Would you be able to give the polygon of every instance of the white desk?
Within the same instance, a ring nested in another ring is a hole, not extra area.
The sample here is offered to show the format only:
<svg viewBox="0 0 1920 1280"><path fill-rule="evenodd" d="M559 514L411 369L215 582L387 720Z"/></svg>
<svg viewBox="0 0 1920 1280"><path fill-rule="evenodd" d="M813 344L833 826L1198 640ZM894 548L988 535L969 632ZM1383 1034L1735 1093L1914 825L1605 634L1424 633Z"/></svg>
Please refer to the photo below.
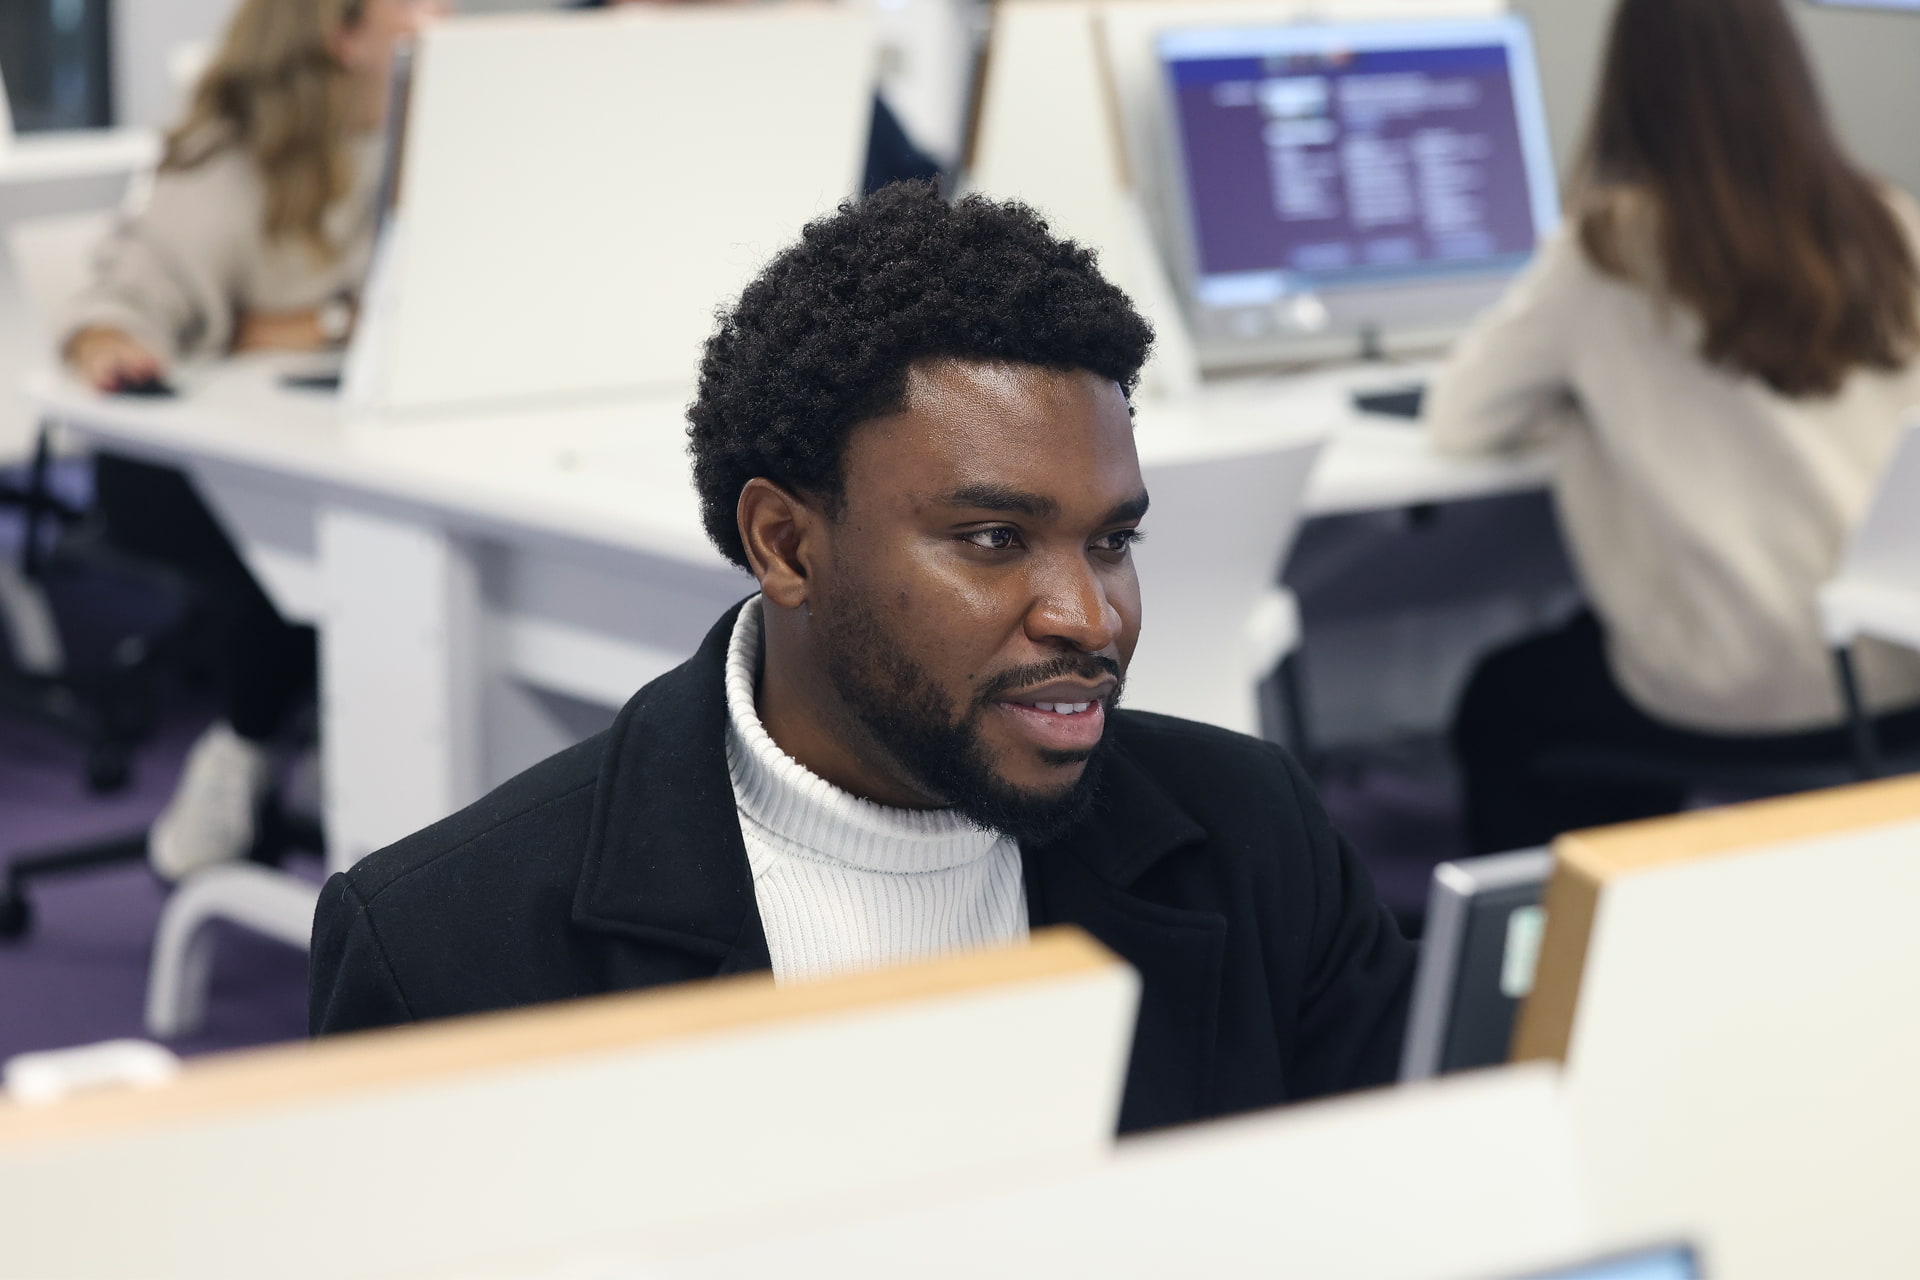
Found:
<svg viewBox="0 0 1920 1280"><path fill-rule="evenodd" d="M327 827L337 866L450 812L572 738L545 693L612 707L690 653L713 620L752 585L705 541L684 449L683 395L614 406L559 408L368 428L346 426L333 396L281 388L285 360L244 360L179 374L180 399L163 401L102 398L47 370L29 378L29 393L49 416L99 444L183 466L194 475L270 593L290 617L322 623ZM1415 427L1361 421L1347 399L1352 386L1402 383L1426 372L1408 365L1234 384L1191 405L1142 404L1138 430L1143 458L1165 458L1265 431L1331 430L1335 434L1309 502L1312 515L1438 502L1538 487L1545 474L1541 459L1462 462L1436 456Z"/></svg>
<svg viewBox="0 0 1920 1280"><path fill-rule="evenodd" d="M158 160L161 148L160 135L149 129L117 128L30 133L0 141L0 186L121 175L152 167Z"/></svg>
<svg viewBox="0 0 1920 1280"><path fill-rule="evenodd" d="M1393 388L1429 381L1438 370L1435 362L1343 366L1303 373L1243 379L1211 386L1194 404L1144 403L1136 410L1143 461L1162 449L1192 448L1195 442L1236 433L1270 434L1277 430L1327 431L1332 438L1316 470L1308 495L1307 516L1314 517L1396 509L1538 490L1547 485L1552 465L1544 453L1478 458L1447 457L1432 449L1418 424L1360 413L1351 402L1354 391Z"/></svg>

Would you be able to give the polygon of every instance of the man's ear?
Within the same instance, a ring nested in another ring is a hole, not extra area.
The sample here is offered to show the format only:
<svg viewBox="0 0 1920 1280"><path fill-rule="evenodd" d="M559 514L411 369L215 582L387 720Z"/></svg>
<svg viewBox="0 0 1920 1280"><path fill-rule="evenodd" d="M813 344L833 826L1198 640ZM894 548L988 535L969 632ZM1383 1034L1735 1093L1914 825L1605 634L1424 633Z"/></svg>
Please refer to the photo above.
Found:
<svg viewBox="0 0 1920 1280"><path fill-rule="evenodd" d="M755 477L743 487L736 506L736 520L751 570L767 600L784 608L797 608L806 603L812 590L814 570L824 552L825 516L819 509L792 492L764 477Z"/></svg>

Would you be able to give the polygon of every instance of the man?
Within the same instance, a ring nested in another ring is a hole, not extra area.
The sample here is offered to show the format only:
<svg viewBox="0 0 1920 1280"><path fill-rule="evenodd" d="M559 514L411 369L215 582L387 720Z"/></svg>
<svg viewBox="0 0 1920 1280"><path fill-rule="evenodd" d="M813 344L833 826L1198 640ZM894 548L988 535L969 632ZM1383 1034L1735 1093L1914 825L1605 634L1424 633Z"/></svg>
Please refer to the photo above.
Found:
<svg viewBox="0 0 1920 1280"><path fill-rule="evenodd" d="M1349 848L1332 831L1301 772L1278 747L1193 723L1115 710L1143 611L1129 550L1148 507L1126 401L1151 343L1150 330L1082 249L1054 238L1029 209L974 199L950 206L925 186L899 185L813 225L749 287L707 347L689 435L706 527L720 549L757 578L761 593L719 620L694 659L638 692L608 731L546 761L468 809L332 878L321 898L313 947L312 1028L323 1033L771 967L781 981L1024 938L1029 926L1076 923L1134 964L1144 984L1121 1127L1153 1127L1389 1080L1397 1059L1412 958Z"/></svg>

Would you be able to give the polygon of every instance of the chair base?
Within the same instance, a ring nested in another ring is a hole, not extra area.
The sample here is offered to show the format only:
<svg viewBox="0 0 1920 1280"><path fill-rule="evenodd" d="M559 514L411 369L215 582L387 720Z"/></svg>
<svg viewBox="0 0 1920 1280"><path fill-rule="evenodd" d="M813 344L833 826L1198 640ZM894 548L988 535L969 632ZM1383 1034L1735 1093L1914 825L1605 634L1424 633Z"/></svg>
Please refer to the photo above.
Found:
<svg viewBox="0 0 1920 1280"><path fill-rule="evenodd" d="M0 875L0 942L18 940L32 930L35 912L27 891L34 882L117 865L146 862L148 831L143 830L73 847L30 853L12 860ZM251 864L276 868L287 853L296 849L324 853L325 843L319 825L311 819L287 813L275 796L263 809L258 837L246 860Z"/></svg>
<svg viewBox="0 0 1920 1280"><path fill-rule="evenodd" d="M280 870L240 862L207 868L181 879L167 902L157 930L150 967L145 1009L146 1030L152 1038L166 1040L194 1034L203 1026L211 981L212 937L205 927L215 920L226 920L303 950L308 946L319 887Z"/></svg>
<svg viewBox="0 0 1920 1280"><path fill-rule="evenodd" d="M33 908L26 892L29 882L115 865L143 862L146 856L146 832L118 837L83 846L25 856L10 862L0 883L0 939L13 940L24 936L32 928Z"/></svg>

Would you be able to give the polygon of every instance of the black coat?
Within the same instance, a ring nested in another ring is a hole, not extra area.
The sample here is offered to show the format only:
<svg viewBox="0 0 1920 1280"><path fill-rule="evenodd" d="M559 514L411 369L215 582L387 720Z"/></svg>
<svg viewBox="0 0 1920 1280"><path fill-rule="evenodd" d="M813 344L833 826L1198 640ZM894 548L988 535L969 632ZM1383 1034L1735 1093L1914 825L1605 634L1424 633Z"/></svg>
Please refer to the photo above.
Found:
<svg viewBox="0 0 1920 1280"><path fill-rule="evenodd" d="M1143 977L1142 1001L1121 1114L1123 1130L1172 1124L1391 1080L1398 1063L1413 957L1351 850L1331 828L1301 771L1279 747L1186 721L1120 711L1094 814L1066 839L1021 851L1032 925L1077 924L1131 963ZM725 757L724 663L736 609L719 622L692 659L639 691L608 730L531 768L470 807L330 878L319 900L312 950L310 1026L323 1034L769 968Z"/></svg>

